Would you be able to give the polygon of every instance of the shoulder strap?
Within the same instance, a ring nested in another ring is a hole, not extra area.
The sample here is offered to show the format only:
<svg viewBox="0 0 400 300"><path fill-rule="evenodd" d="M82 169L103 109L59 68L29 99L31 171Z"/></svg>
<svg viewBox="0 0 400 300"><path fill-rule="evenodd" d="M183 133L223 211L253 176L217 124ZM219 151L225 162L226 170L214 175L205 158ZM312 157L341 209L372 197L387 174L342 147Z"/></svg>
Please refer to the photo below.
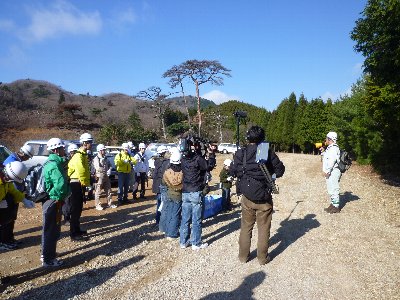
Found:
<svg viewBox="0 0 400 300"><path fill-rule="evenodd" d="M244 148L243 151L243 173L244 175L246 170L247 156L247 152L246 150L248 149Z"/></svg>

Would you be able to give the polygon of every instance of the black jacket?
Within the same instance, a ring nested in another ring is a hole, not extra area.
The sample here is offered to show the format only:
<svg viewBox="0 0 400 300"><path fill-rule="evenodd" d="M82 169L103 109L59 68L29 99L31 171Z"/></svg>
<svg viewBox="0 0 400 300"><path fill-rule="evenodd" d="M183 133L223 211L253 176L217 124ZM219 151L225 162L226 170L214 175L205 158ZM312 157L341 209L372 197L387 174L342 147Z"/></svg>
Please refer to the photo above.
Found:
<svg viewBox="0 0 400 300"><path fill-rule="evenodd" d="M235 155L233 163L231 166L230 171L231 175L238 177L238 182L240 183L244 176L250 177L250 178L255 180L254 183L259 183L265 188L266 192L263 198L266 199L256 199L257 202L262 202L271 199L271 192L268 186L266 178L259 165L256 161L257 144L250 144L243 148L238 150ZM277 178L281 177L285 171L285 167L273 150L270 148L268 152L268 159L266 164L267 168L271 175L275 173ZM246 162L245 171L243 168L244 151L246 151ZM252 192L256 193L257 184L254 184L253 191L250 187L250 193ZM253 195L247 195L241 190L250 201ZM241 185L239 184L238 183L237 187Z"/></svg>
<svg viewBox="0 0 400 300"><path fill-rule="evenodd" d="M165 170L169 168L170 164L170 159L164 158L157 158L155 161L154 165L153 180L152 189L153 193L157 194L160 193L159 187L162 181L163 173L164 175Z"/></svg>
<svg viewBox="0 0 400 300"><path fill-rule="evenodd" d="M208 164L206 160L198 154L194 154L193 156L187 157L182 157L181 163L182 167L183 177L183 192L193 192L202 191L205 185L205 176L208 169Z"/></svg>

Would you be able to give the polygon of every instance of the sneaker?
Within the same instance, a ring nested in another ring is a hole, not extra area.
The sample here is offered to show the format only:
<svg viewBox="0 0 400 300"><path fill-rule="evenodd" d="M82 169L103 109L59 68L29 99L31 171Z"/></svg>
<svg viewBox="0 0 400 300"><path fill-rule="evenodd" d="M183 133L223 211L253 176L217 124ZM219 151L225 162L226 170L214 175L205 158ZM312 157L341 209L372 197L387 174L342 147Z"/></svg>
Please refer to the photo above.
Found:
<svg viewBox="0 0 400 300"><path fill-rule="evenodd" d="M113 209L119 207L117 205L111 204L113 205L108 205L107 208L109 208Z"/></svg>
<svg viewBox="0 0 400 300"><path fill-rule="evenodd" d="M100 211L104 209L101 205L96 205L95 209Z"/></svg>
<svg viewBox="0 0 400 300"><path fill-rule="evenodd" d="M180 248L182 249L186 249L189 245L190 244L180 244Z"/></svg>
<svg viewBox="0 0 400 300"><path fill-rule="evenodd" d="M166 239L169 240L175 240L179 237L171 237L167 236Z"/></svg>
<svg viewBox="0 0 400 300"><path fill-rule="evenodd" d="M55 258L55 259L48 261L43 261L42 264L43 267L58 267L62 265L63 263L63 261L61 260L59 260Z"/></svg>
<svg viewBox="0 0 400 300"><path fill-rule="evenodd" d="M204 249L208 247L208 243L201 243L200 245L196 246L197 245L192 245L192 250L197 250Z"/></svg>

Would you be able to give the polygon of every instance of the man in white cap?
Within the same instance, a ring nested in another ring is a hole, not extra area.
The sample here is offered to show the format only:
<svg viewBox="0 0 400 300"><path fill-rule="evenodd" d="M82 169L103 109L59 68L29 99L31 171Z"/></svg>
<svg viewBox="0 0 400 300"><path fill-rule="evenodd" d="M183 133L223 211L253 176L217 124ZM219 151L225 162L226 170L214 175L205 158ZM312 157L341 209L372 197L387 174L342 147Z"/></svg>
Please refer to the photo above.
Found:
<svg viewBox="0 0 400 300"><path fill-rule="evenodd" d="M332 214L340 212L340 203L339 198L340 188L339 184L341 176L341 173L338 167L338 163L340 158L340 150L338 145L336 144L337 140L337 132L329 132L326 137L325 142L326 146L327 146L323 156L323 168L322 166L323 174L324 178L325 176L327 186L327 190L330 197L330 203L329 207L323 209L328 213Z"/></svg>
<svg viewBox="0 0 400 300"><path fill-rule="evenodd" d="M148 159L145 154L146 145L144 143L140 143L139 146L139 151L134 157L137 163L135 166L136 178L136 180L133 191L133 198L136 199L137 197L138 187L140 182L141 189L140 187L140 198L145 198L145 184L149 167Z"/></svg>

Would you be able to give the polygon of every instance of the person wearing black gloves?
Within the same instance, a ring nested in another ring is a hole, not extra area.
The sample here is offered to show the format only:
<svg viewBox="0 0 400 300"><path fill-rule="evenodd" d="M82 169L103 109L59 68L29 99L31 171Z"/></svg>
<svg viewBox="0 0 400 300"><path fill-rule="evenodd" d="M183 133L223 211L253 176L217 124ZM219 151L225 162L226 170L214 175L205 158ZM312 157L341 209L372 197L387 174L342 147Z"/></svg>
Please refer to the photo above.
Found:
<svg viewBox="0 0 400 300"><path fill-rule="evenodd" d="M257 222L258 232L257 255L258 260L261 265L267 264L271 259L268 255L268 248L273 208L272 193L272 188L260 167L259 163L265 162L267 168L270 174L275 174L276 178L281 177L284 173L285 167L273 150L270 147L264 156L263 161L259 161L259 156L260 151L257 151L261 144L268 147L268 143L263 143L265 139L265 130L258 126L252 126L247 132L247 137L248 145L236 152L230 171L232 175L238 177L237 186L242 194L241 203L242 210L240 235L239 240L239 260L244 263L248 261L250 252L252 232L255 223Z"/></svg>

